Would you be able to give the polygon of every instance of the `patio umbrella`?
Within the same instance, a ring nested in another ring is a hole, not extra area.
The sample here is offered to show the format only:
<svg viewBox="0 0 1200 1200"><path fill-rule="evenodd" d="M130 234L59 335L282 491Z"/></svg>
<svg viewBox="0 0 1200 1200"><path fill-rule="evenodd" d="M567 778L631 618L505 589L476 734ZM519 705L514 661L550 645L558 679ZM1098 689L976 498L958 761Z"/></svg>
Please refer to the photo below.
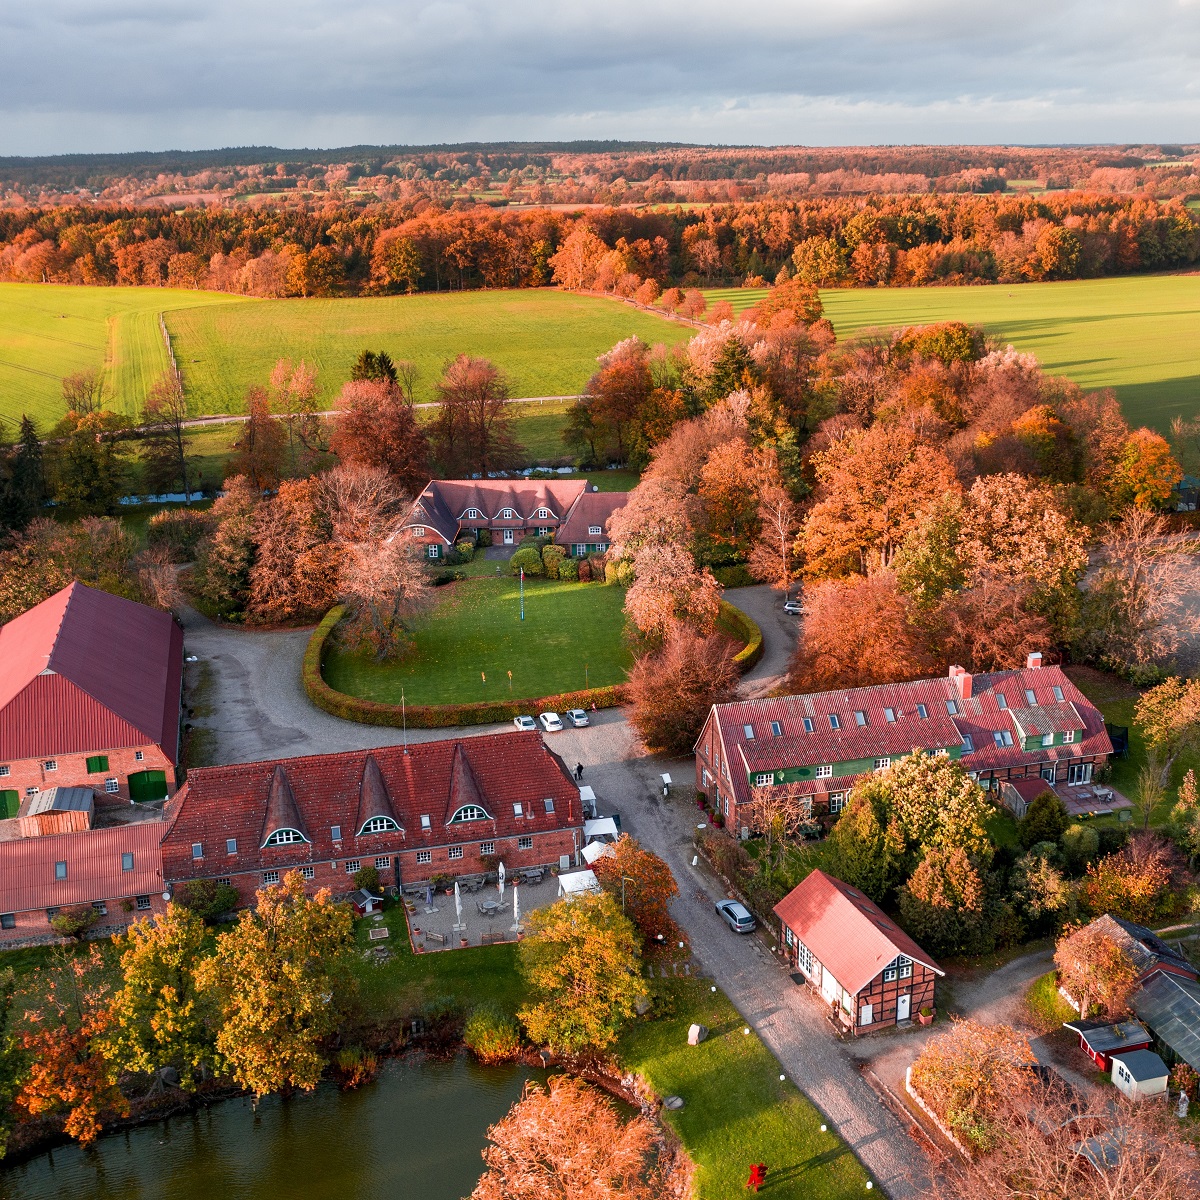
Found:
<svg viewBox="0 0 1200 1200"><path fill-rule="evenodd" d="M456 918L457 924L462 925L462 907L459 881L456 879L454 887L454 895L456 914Z"/></svg>
<svg viewBox="0 0 1200 1200"><path fill-rule="evenodd" d="M498 872L498 885L499 899L501 904L503 904L505 884L505 870L503 862L500 862Z"/></svg>
<svg viewBox="0 0 1200 1200"><path fill-rule="evenodd" d="M512 932L519 932L520 928L520 918L519 895L518 897L519 888L515 882L512 893L514 917L514 922L512 928Z"/></svg>

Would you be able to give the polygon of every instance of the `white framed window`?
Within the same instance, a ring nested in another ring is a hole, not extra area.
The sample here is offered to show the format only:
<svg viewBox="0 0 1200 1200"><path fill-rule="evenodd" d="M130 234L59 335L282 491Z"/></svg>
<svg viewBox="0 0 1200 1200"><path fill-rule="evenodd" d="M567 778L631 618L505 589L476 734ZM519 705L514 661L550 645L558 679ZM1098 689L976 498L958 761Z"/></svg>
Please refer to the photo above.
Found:
<svg viewBox="0 0 1200 1200"><path fill-rule="evenodd" d="M589 526L588 531L589 536L598 537L603 535L603 531L601 526Z"/></svg>
<svg viewBox="0 0 1200 1200"><path fill-rule="evenodd" d="M523 806L522 802L513 802L513 812L515 817L523 817Z"/></svg>
<svg viewBox="0 0 1200 1200"><path fill-rule="evenodd" d="M549 527L537 527L536 532L537 536L542 537L550 536L549 535L551 531Z"/></svg>
<svg viewBox="0 0 1200 1200"><path fill-rule="evenodd" d="M839 813L844 807L845 803L845 793L831 793L829 797L829 810L831 814Z"/></svg>
<svg viewBox="0 0 1200 1200"><path fill-rule="evenodd" d="M1068 730L1064 731L1063 738L1064 744L1073 744L1076 740L1076 732L1073 728Z"/></svg>
<svg viewBox="0 0 1200 1200"><path fill-rule="evenodd" d="M810 733L814 732L814 726L812 718L806 717L802 719L805 732Z"/></svg>
<svg viewBox="0 0 1200 1200"><path fill-rule="evenodd" d="M107 794L115 794L119 792L119 782L115 777L110 777L105 779L104 789Z"/></svg>
<svg viewBox="0 0 1200 1200"><path fill-rule="evenodd" d="M863 1004L860 1008L860 1025L864 1026L869 1025L873 1022L873 1006L870 1004Z"/></svg>
<svg viewBox="0 0 1200 1200"><path fill-rule="evenodd" d="M377 816L370 819L365 823L361 832L363 834L371 834L397 830L398 826L394 820L385 816Z"/></svg>
<svg viewBox="0 0 1200 1200"><path fill-rule="evenodd" d="M342 830L340 825L333 825L331 828L331 839L335 842L340 842L342 839Z"/></svg>
<svg viewBox="0 0 1200 1200"><path fill-rule="evenodd" d="M232 877L218 877L215 882L220 886L232 886Z"/></svg>
<svg viewBox="0 0 1200 1200"><path fill-rule="evenodd" d="M864 711L860 710L855 712L855 719L857 727L866 727L869 723L867 715Z"/></svg>
<svg viewBox="0 0 1200 1200"><path fill-rule="evenodd" d="M431 559L437 559L440 555L440 547L436 544L430 544L427 548L427 557Z"/></svg>
<svg viewBox="0 0 1200 1200"><path fill-rule="evenodd" d="M10 765L0 765L0 777L6 777L10 775Z"/></svg>
<svg viewBox="0 0 1200 1200"><path fill-rule="evenodd" d="M1037 706L1036 694L1033 689L1025 689L1025 693L1027 704L1031 707Z"/></svg>
<svg viewBox="0 0 1200 1200"><path fill-rule="evenodd" d="M139 750L135 752L135 761L139 762L144 761L144 752Z"/></svg>
<svg viewBox="0 0 1200 1200"><path fill-rule="evenodd" d="M897 981L898 976L898 967L894 964L885 968L883 972L883 982L889 982Z"/></svg>
<svg viewBox="0 0 1200 1200"><path fill-rule="evenodd" d="M151 909L151 899L149 895L144 895L136 897L136 908L140 911L145 911Z"/></svg>
<svg viewBox="0 0 1200 1200"><path fill-rule="evenodd" d="M461 860L463 857L463 846L450 846L447 851L447 856L449 860Z"/></svg>
<svg viewBox="0 0 1200 1200"><path fill-rule="evenodd" d="M815 778L827 778L832 777L833 772L831 764L822 764L815 767Z"/></svg>
<svg viewBox="0 0 1200 1200"><path fill-rule="evenodd" d="M468 519L476 520L481 518L481 514L480 511L474 508L467 509L466 515Z"/></svg>
<svg viewBox="0 0 1200 1200"><path fill-rule="evenodd" d="M412 535L415 537L423 537L425 534L425 527L421 526L412 526Z"/></svg>
<svg viewBox="0 0 1200 1200"><path fill-rule="evenodd" d="M554 802L552 798L545 798L543 802L545 814L548 815L553 815L555 811Z"/></svg>
<svg viewBox="0 0 1200 1200"><path fill-rule="evenodd" d="M926 705L923 703L917 703L916 708L917 714L920 719L928 719L928 711Z"/></svg>
<svg viewBox="0 0 1200 1200"><path fill-rule="evenodd" d="M878 772L888 769L891 765L891 757L881 757L873 760L873 770Z"/></svg>
<svg viewBox="0 0 1200 1200"><path fill-rule="evenodd" d="M1054 684L1052 690L1055 700L1060 703L1064 702L1064 695L1062 687Z"/></svg>
<svg viewBox="0 0 1200 1200"><path fill-rule="evenodd" d="M48 759L43 762L43 767L46 772L53 772L57 770L57 763L56 759Z"/></svg>
<svg viewBox="0 0 1200 1200"><path fill-rule="evenodd" d="M301 866L300 871L301 877L306 880L313 880L315 877L315 869L311 866Z"/></svg>
<svg viewBox="0 0 1200 1200"><path fill-rule="evenodd" d="M837 731L841 729L840 717L836 714L829 714L829 722L831 730Z"/></svg>
<svg viewBox="0 0 1200 1200"><path fill-rule="evenodd" d="M455 823L489 819L489 814L481 807L474 805L465 805L457 810L451 819L451 824Z"/></svg>
<svg viewBox="0 0 1200 1200"><path fill-rule="evenodd" d="M198 842L191 845L191 852L193 860L203 858L203 844Z"/></svg>
<svg viewBox="0 0 1200 1200"><path fill-rule="evenodd" d="M518 840L518 850L532 850L533 846L533 841L532 837L520 837Z"/></svg>
<svg viewBox="0 0 1200 1200"><path fill-rule="evenodd" d="M361 861L357 859L349 859L344 864L345 870L347 874L353 874L361 869Z"/></svg>
<svg viewBox="0 0 1200 1200"><path fill-rule="evenodd" d="M1012 747L1013 741L1011 734L1008 730L993 731L993 736L994 742L997 748Z"/></svg>
<svg viewBox="0 0 1200 1200"><path fill-rule="evenodd" d="M773 773L758 773L755 777L755 786L768 786L774 784L774 777Z"/></svg>
<svg viewBox="0 0 1200 1200"><path fill-rule="evenodd" d="M1093 775L1093 763L1084 763L1082 764L1073 764L1068 766L1068 785L1073 786L1091 783Z"/></svg>
<svg viewBox="0 0 1200 1200"><path fill-rule="evenodd" d="M133 871L134 867L134 854L131 852L123 852L121 856L121 867L123 872Z"/></svg>
<svg viewBox="0 0 1200 1200"><path fill-rule="evenodd" d="M795 942L796 960L798 968L811 978L814 974L814 959L810 949L796 937Z"/></svg>
<svg viewBox="0 0 1200 1200"><path fill-rule="evenodd" d="M26 797L32 797L38 795L40 792L40 788L36 786L28 786L25 790Z"/></svg>
<svg viewBox="0 0 1200 1200"><path fill-rule="evenodd" d="M235 855L237 852L237 842L236 838L226 838L226 853L230 855Z"/></svg>
<svg viewBox="0 0 1200 1200"><path fill-rule="evenodd" d="M276 830L270 834L264 845L269 846L277 846L305 842L304 836L297 830L290 828Z"/></svg>
<svg viewBox="0 0 1200 1200"><path fill-rule="evenodd" d="M1042 735L1041 742L1042 747L1052 747L1054 743L1054 736L1052 732Z"/></svg>
<svg viewBox="0 0 1200 1200"><path fill-rule="evenodd" d="M391 864L389 857L377 857L374 861L375 870L384 871L389 869Z"/></svg>
<svg viewBox="0 0 1200 1200"><path fill-rule="evenodd" d="M416 852L416 861L418 865L428 865L431 861L431 851L425 850Z"/></svg>
<svg viewBox="0 0 1200 1200"><path fill-rule="evenodd" d="M514 509L506 508L501 511L500 517L504 519L514 519L516 515Z"/></svg>
<svg viewBox="0 0 1200 1200"><path fill-rule="evenodd" d="M776 721L771 721L770 724L771 730L774 737L782 736L782 730L780 722Z"/></svg>
<svg viewBox="0 0 1200 1200"><path fill-rule="evenodd" d="M898 961L899 977L903 979L912 977L913 966L912 961L904 956L899 956Z"/></svg>
<svg viewBox="0 0 1200 1200"><path fill-rule="evenodd" d="M422 814L420 818L420 827L423 832L427 832L431 830L431 822L429 814Z"/></svg>
<svg viewBox="0 0 1200 1200"><path fill-rule="evenodd" d="M495 853L495 841L487 841L480 844L480 854L489 856Z"/></svg>
<svg viewBox="0 0 1200 1200"><path fill-rule="evenodd" d="M267 871L263 873L263 881L264 885L274 885L279 883L279 871Z"/></svg>
<svg viewBox="0 0 1200 1200"><path fill-rule="evenodd" d="M536 517L540 519L548 519L550 515L549 509L543 507L537 509Z"/></svg>

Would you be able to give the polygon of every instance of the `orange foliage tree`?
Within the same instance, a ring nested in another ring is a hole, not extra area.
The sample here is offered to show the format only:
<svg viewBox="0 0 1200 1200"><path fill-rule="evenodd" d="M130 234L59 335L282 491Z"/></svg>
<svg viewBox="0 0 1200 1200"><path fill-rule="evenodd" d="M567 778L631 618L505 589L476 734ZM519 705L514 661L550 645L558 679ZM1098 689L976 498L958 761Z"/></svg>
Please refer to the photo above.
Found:
<svg viewBox="0 0 1200 1200"><path fill-rule="evenodd" d="M669 902L678 892L678 887L666 862L624 833L592 866L602 887L616 899L623 900L624 910L641 934L646 948L652 948L656 945L676 946L684 938L669 912Z"/></svg>
<svg viewBox="0 0 1200 1200"><path fill-rule="evenodd" d="M1128 1011L1128 998L1137 982L1139 974L1138 968L1123 947L1103 929L1091 924L1067 928L1056 944L1055 957L1059 983L1079 1006L1081 1015L1087 1017L1097 1005L1113 1020L1122 1016Z"/></svg>
<svg viewBox="0 0 1200 1200"><path fill-rule="evenodd" d="M1122 849L1089 866L1086 877L1081 883L1081 898L1087 910L1093 914L1106 913L1142 924L1151 922L1169 912L1173 903L1172 885L1174 869L1170 844L1153 834L1138 834Z"/></svg>
<svg viewBox="0 0 1200 1200"><path fill-rule="evenodd" d="M1116 472L1116 499L1144 508L1163 508L1167 506L1174 488L1182 480L1182 469L1171 453L1167 441L1160 435L1146 428L1140 428L1131 432L1124 444Z"/></svg>

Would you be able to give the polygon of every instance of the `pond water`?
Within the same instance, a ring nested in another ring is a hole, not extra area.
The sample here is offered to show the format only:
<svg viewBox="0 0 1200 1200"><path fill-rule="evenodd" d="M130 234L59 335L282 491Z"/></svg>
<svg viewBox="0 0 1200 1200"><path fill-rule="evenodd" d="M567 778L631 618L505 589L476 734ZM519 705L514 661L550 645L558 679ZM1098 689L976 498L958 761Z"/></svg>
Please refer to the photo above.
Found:
<svg viewBox="0 0 1200 1200"><path fill-rule="evenodd" d="M458 1200L469 1195L484 1168L480 1156L487 1127L504 1115L527 1079L541 1074L519 1066L484 1068L462 1057L451 1061L425 1062L401 1059L386 1062L376 1082L349 1093L324 1084L313 1094L264 1100L255 1114L248 1100L235 1098L192 1113L101 1138L88 1151L71 1144L0 1171L0 1196L5 1200L248 1200L292 1196L315 1200Z"/></svg>

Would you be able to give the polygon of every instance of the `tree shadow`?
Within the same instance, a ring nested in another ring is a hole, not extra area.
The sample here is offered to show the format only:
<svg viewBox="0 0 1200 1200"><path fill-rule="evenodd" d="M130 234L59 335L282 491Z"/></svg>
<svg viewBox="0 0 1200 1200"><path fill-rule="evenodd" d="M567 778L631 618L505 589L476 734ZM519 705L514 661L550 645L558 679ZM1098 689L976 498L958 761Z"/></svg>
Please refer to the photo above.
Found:
<svg viewBox="0 0 1200 1200"><path fill-rule="evenodd" d="M824 1151L800 1162L782 1167L775 1167L768 1163L767 1180L760 1190L765 1193L777 1186L781 1187L804 1177L813 1171L825 1168L851 1152L847 1145L842 1144Z"/></svg>

